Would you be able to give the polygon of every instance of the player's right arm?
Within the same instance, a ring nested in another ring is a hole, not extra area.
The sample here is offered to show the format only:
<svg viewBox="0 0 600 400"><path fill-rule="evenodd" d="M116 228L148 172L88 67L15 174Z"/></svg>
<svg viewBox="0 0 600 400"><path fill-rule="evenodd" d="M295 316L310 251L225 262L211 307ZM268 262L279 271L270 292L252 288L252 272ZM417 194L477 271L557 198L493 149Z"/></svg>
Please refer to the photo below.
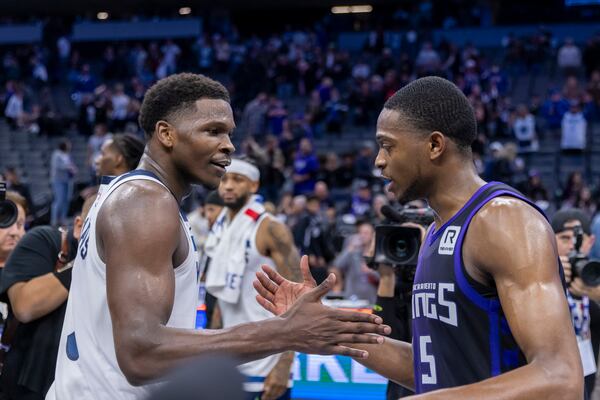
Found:
<svg viewBox="0 0 600 400"><path fill-rule="evenodd" d="M156 183L131 183L117 190L105 202L99 214L96 229L100 254L106 265L107 298L112 322L116 354L119 365L130 384L139 385L160 377L183 360L198 355L211 352L223 352L233 354L245 362L288 350L326 354L345 354L357 357L366 356L366 352L339 345L339 343L374 343L382 339L369 333L389 333L389 328L381 325L381 318L336 310L321 305L320 299L334 284L333 277L307 293L282 316L254 323L243 324L229 329L197 331L165 327L173 307L175 288L173 268L180 251L182 234L177 203L169 193ZM187 255L187 246L182 252Z"/></svg>

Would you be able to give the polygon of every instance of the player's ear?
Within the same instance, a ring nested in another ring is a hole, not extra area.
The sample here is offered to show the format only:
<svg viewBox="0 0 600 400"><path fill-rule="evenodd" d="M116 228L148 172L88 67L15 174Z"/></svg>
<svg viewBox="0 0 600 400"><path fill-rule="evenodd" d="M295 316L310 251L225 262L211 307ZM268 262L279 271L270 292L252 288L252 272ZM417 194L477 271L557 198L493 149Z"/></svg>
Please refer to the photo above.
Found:
<svg viewBox="0 0 600 400"><path fill-rule="evenodd" d="M430 134L428 138L429 154L430 160L435 160L439 158L445 152L447 144L447 139L440 131L435 131Z"/></svg>
<svg viewBox="0 0 600 400"><path fill-rule="evenodd" d="M253 194L257 193L257 192L259 188L259 182L251 182L250 187L250 189Z"/></svg>
<svg viewBox="0 0 600 400"><path fill-rule="evenodd" d="M156 123L155 128L155 132L154 134L162 145L170 150L174 145L176 140L175 137L175 129L171 124L163 120L161 120Z"/></svg>

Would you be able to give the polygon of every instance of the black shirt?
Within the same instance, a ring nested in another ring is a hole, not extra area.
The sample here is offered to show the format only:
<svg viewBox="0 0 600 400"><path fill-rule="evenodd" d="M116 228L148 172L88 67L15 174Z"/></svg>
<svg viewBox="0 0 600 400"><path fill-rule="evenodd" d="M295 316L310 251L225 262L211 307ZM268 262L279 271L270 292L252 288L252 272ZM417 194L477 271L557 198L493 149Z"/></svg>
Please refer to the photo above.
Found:
<svg viewBox="0 0 600 400"><path fill-rule="evenodd" d="M10 350L6 357L2 375L2 384L3 392L9 395L9 398L20 398L20 393L39 393L42 400L54 379L56 361L63 321L67 302L65 301L62 305L49 314L28 323L20 323ZM48 226L40 226L32 229L23 237L11 254L4 268L0 284L0 298L8 302L7 290L13 285L19 282L26 282L34 278L53 272L59 251L61 247L61 233L55 228ZM70 231L68 238L69 242L69 260L73 259L77 250L77 242ZM14 318L9 303L9 319Z"/></svg>

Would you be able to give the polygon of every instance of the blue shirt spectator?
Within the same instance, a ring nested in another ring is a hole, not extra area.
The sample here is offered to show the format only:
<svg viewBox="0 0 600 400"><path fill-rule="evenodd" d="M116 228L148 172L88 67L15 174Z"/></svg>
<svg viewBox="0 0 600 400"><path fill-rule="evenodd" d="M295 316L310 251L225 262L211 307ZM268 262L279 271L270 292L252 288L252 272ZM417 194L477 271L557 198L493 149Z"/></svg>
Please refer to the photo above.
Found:
<svg viewBox="0 0 600 400"><path fill-rule="evenodd" d="M558 90L553 90L549 99L543 104L542 109L542 115L547 120L548 128L553 129L557 129L561 127L562 119L564 115L569 109L569 103L561 94Z"/></svg>
<svg viewBox="0 0 600 400"><path fill-rule="evenodd" d="M319 164L316 156L313 150L313 146L309 139L303 138L300 143L300 147L294 161L294 173L293 177L294 183L294 194L297 195L312 193L316 183L316 179L319 168Z"/></svg>

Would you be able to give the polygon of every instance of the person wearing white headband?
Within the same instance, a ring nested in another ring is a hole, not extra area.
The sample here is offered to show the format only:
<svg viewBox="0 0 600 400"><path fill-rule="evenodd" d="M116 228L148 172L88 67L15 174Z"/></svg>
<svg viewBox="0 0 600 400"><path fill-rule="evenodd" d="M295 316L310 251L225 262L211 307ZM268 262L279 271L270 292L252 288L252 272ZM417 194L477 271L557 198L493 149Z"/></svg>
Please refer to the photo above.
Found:
<svg viewBox="0 0 600 400"><path fill-rule="evenodd" d="M259 187L260 173L257 167L246 161L233 158L222 179L218 191L225 205L224 209L215 222L206 242L206 252L211 261L208 269L206 282L207 290L217 298L221 317L221 324L213 318L213 328L219 327L228 328L239 324L264 320L271 316L255 300L256 293L252 283L255 275L261 265L265 264L277 269L281 274L297 281L301 278L299 266L300 258L289 229L264 210L259 196L255 195ZM244 364L239 368L247 378L244 388L249 398L272 399L286 400L290 398L292 382L290 373L294 357L293 351L271 356Z"/></svg>
<svg viewBox="0 0 600 400"><path fill-rule="evenodd" d="M258 168L252 164L246 161L239 159L232 159L230 165L226 169L226 173L233 173L244 176L253 182L259 182L260 178L260 172Z"/></svg>

